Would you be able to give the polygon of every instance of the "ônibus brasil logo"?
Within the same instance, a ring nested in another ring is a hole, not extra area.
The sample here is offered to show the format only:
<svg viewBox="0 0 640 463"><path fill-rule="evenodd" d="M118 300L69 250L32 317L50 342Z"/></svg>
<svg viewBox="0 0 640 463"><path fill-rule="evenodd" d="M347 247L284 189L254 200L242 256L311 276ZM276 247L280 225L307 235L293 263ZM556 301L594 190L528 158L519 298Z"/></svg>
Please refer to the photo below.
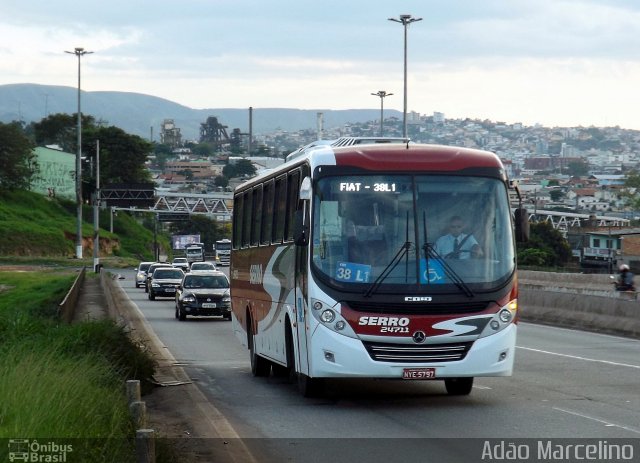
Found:
<svg viewBox="0 0 640 463"><path fill-rule="evenodd" d="M67 454L73 451L72 444L60 444L50 441L43 443L36 440L24 439L9 439L8 446L8 454L10 462L18 461L31 462L43 462L60 463L67 462Z"/></svg>

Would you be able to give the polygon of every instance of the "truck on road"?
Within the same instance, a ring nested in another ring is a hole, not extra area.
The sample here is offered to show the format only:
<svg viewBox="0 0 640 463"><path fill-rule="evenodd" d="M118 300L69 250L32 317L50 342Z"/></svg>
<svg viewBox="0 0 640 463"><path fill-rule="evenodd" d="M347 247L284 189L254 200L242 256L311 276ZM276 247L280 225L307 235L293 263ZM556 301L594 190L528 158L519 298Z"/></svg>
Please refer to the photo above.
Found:
<svg viewBox="0 0 640 463"><path fill-rule="evenodd" d="M222 266L230 266L231 245L231 241L228 239L223 239L215 241L214 247L215 259L216 263Z"/></svg>
<svg viewBox="0 0 640 463"><path fill-rule="evenodd" d="M204 246L201 242L196 244L192 244L188 246L185 250L185 257L187 258L187 262L190 264L194 262L200 262L205 260Z"/></svg>

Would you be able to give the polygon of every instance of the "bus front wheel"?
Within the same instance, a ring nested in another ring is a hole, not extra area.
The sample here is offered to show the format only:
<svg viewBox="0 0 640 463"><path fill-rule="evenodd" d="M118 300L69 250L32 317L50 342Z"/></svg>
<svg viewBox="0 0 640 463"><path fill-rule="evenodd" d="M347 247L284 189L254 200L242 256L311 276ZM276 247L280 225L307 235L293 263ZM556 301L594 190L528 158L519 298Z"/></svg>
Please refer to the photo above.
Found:
<svg viewBox="0 0 640 463"><path fill-rule="evenodd" d="M324 390L324 382L323 378L313 378L298 372L298 388L300 392L303 396L308 398L317 397L321 395Z"/></svg>
<svg viewBox="0 0 640 463"><path fill-rule="evenodd" d="M271 369L271 362L257 354L254 347L255 341L253 332L250 334L249 341L250 357L251 369L253 376L260 377L264 377L269 376Z"/></svg>
<svg viewBox="0 0 640 463"><path fill-rule="evenodd" d="M445 379L445 385L448 395L466 395L470 394L473 385L474 379L473 377L462 377L460 378L453 378Z"/></svg>

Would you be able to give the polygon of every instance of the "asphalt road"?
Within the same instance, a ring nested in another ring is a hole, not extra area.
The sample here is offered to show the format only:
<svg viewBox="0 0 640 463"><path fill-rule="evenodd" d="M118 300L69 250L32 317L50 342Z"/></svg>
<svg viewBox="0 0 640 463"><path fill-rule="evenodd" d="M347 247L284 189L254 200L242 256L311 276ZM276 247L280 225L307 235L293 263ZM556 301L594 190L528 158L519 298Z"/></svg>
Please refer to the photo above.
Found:
<svg viewBox="0 0 640 463"><path fill-rule="evenodd" d="M481 451L487 451L486 440L501 443L505 438L529 447L533 453L538 441L587 438L606 443L629 438L635 447L634 458L640 458L640 341L610 336L522 323L519 328L514 376L507 378L477 378L470 396L452 397L446 394L443 381L410 382L381 380L338 380L329 382L326 397L306 400L299 394L296 386L280 378L255 378L251 375L248 352L233 335L230 322L215 318L190 319L179 323L174 317L174 301L167 298L149 302L143 289L134 289L133 272L125 272L120 283L144 314L154 331L208 398L220 410L242 438L256 438L253 445L280 457L290 454L289 461L297 461L296 456L306 456L305 461L336 461L364 445L372 454L370 461L396 461L400 448L415 459L426 451L439 455L442 461L474 461ZM461 437L467 438L464 445L456 444ZM424 448L425 442L438 448ZM595 461L613 461L607 458Z"/></svg>

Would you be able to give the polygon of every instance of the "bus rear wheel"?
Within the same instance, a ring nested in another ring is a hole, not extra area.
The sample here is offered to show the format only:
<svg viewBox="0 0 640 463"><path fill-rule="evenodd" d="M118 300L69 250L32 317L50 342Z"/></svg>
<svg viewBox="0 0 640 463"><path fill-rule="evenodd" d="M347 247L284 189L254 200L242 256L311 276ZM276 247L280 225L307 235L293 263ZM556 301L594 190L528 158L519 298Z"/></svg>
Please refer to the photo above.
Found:
<svg viewBox="0 0 640 463"><path fill-rule="evenodd" d="M472 377L463 377L459 378L453 378L445 379L445 385L448 395L469 395L472 389L474 378Z"/></svg>

